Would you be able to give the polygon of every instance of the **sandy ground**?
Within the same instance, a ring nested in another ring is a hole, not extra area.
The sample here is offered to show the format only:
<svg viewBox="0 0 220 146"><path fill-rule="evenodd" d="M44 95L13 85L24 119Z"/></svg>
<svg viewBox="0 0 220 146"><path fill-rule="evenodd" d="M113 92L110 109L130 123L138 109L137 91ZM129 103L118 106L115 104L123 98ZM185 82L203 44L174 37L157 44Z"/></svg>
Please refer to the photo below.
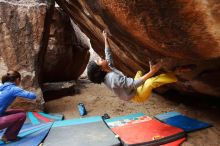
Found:
<svg viewBox="0 0 220 146"><path fill-rule="evenodd" d="M196 99L194 100L185 97L183 98L176 95L169 97L162 97L153 93L152 97L145 103L134 103L120 100L110 91L103 85L99 85L93 84L85 80L81 80L78 86L80 93L70 96L68 96L54 100L48 101L46 104L46 111L52 113L60 113L65 115L65 119L76 118L80 118L79 113L77 109L77 105L79 102L83 102L88 112L88 116L102 115L107 112L111 117L130 114L133 113L142 112L147 115L152 117L158 114L165 112L172 111L176 111L191 117L211 123L215 126L194 132L188 134L187 141L182 144L184 146L216 146L220 145L220 111L219 100Z"/></svg>

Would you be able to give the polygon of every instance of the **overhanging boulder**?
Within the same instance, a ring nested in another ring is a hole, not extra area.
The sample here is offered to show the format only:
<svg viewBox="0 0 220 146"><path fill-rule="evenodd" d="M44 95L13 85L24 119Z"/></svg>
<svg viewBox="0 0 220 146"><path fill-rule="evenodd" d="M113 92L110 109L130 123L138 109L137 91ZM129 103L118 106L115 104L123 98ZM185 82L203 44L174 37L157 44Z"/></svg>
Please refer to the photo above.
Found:
<svg viewBox="0 0 220 146"><path fill-rule="evenodd" d="M111 35L110 40L110 45L112 49L116 67L128 75L133 77L137 70L146 70L148 67L148 61L162 58L167 64L163 66L162 71L173 71L175 67L183 66L190 69L191 71L178 74L179 82L170 87L186 93L199 93L214 96L220 96L220 75L219 77L220 69L220 17L219 13L220 1L208 1L205 3L202 1L152 1L147 0L139 1L105 0L98 0L94 1L88 0L77 1L73 0L55 0L71 17L91 40L92 47L101 57L104 53L104 42L102 36L102 30L106 28L110 30Z"/></svg>

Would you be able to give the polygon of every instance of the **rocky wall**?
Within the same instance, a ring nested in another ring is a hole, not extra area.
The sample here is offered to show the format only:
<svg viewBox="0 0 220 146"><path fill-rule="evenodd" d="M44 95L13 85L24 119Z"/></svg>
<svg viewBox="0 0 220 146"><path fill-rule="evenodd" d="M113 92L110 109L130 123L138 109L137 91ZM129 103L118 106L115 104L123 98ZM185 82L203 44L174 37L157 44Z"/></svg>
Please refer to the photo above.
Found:
<svg viewBox="0 0 220 146"><path fill-rule="evenodd" d="M169 87L184 93L195 93L220 97L220 49L220 1L214 0L189 0L185 1L179 0L162 0L164 1L156 0L94 0L56 0L56 1L83 31L90 39L93 48L100 56L104 56L104 41L102 37L102 30L107 28L110 32L110 44L115 62L116 67L121 70L126 74L130 76L134 76L137 70L141 70L146 71L148 67L148 60L158 60L162 59L165 63L160 72L169 72L178 67L186 68L185 72L176 73L179 81Z"/></svg>

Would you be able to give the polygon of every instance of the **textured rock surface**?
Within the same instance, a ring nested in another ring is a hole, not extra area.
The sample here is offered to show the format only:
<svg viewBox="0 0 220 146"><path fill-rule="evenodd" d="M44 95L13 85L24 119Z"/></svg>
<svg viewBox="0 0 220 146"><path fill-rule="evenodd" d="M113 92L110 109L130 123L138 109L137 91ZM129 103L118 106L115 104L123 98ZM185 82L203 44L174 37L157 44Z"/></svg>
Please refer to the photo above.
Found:
<svg viewBox="0 0 220 146"><path fill-rule="evenodd" d="M25 0L17 1L11 1L0 1L0 62L1 72L0 76L6 73L8 69L10 70L14 69L19 71L22 75L22 85L25 89L39 91L38 77L39 79L38 73L40 69L41 64L40 60L41 50L45 49L45 45L47 41L46 34L49 19L51 18L52 10L54 4L53 0L49 1L29 1ZM26 103L28 108L35 109L37 106L36 102L31 102L32 106L27 102L22 100L20 103ZM37 103L42 101L42 96L37 98ZM43 94L39 92L39 96Z"/></svg>
<svg viewBox="0 0 220 146"><path fill-rule="evenodd" d="M37 108L38 104L43 102L42 93L40 88L43 83L76 80L84 70L89 58L88 43L83 43L82 32L77 36L78 32L75 32L69 17L58 8L54 8L54 0L13 0L0 0L0 69L0 77L5 74L9 70L18 70L22 75L22 87L28 90L37 91L39 96L36 102L28 102L25 100L19 98L12 107L20 107L20 105L27 109L32 110Z"/></svg>
<svg viewBox="0 0 220 146"><path fill-rule="evenodd" d="M63 81L76 80L79 76L84 70L88 61L89 57L89 48L88 44L86 44L82 45L81 41L78 39L76 35L80 35L81 34L76 34L71 23L70 18L60 9L55 7L54 12L54 13L50 27L50 35L47 49L45 55L44 61L44 65L42 70L42 74L43 82L56 82Z"/></svg>
<svg viewBox="0 0 220 146"><path fill-rule="evenodd" d="M79 26L91 40L91 43L93 47L99 55L103 56L103 48L104 44L101 33L104 28L108 28L111 33L110 43L113 52L116 65L119 68L128 75L133 76L137 70L146 70L149 60L151 60L163 58L166 63L163 67L163 71L169 71L178 66L188 66L193 67L192 71L178 74L179 82L171 86L182 92L199 93L215 96L220 96L220 75L219 77L220 69L220 1L214 0L192 0L188 1L176 0L172 1L133 0L129 1L121 0L99 0L95 1L89 0L83 0L79 1L71 0L56 0L59 5L64 9Z"/></svg>

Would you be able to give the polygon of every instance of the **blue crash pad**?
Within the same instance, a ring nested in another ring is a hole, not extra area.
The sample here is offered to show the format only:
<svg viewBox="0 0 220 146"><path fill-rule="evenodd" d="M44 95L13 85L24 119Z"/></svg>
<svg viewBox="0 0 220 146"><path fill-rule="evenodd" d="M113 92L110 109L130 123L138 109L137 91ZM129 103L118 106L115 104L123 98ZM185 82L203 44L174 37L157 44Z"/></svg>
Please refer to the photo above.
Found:
<svg viewBox="0 0 220 146"><path fill-rule="evenodd" d="M52 125L52 123L47 123L45 124L41 124L37 125L27 124L24 125L18 135L21 139L17 141L9 143L10 144L4 144L1 140L0 142L0 146L38 146L46 136L50 129ZM0 134L2 137L3 132Z"/></svg>
<svg viewBox="0 0 220 146"><path fill-rule="evenodd" d="M59 121L63 120L63 115L55 114L47 114L43 112L27 112L26 116L27 115L26 121L25 123L39 124L42 123L50 122Z"/></svg>
<svg viewBox="0 0 220 146"><path fill-rule="evenodd" d="M78 118L66 120L53 122L55 123L51 126L54 127L69 126L77 125L80 124L84 124L96 122L103 121L101 117L99 116L94 116L94 117Z"/></svg>
<svg viewBox="0 0 220 146"><path fill-rule="evenodd" d="M201 129L207 128L212 126L211 124L194 119L181 114L182 113L174 112L167 112L167 113L156 115L155 118L163 122L172 126L174 126L182 129L186 132L190 132L195 131Z"/></svg>
<svg viewBox="0 0 220 146"><path fill-rule="evenodd" d="M35 125L28 123L27 123L23 125L19 133L19 136L24 136L37 131L42 129L47 128L47 127L52 125L52 123L48 123ZM0 137L1 137L6 129L5 129L0 132Z"/></svg>

